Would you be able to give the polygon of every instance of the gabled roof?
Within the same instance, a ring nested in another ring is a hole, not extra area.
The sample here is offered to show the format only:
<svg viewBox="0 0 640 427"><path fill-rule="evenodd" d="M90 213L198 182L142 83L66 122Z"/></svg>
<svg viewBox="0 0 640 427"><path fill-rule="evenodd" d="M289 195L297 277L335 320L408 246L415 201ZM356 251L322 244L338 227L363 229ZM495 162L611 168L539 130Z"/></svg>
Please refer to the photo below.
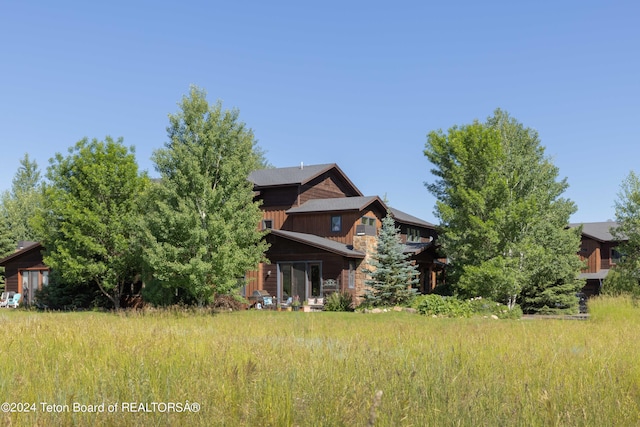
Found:
<svg viewBox="0 0 640 427"><path fill-rule="evenodd" d="M0 260L0 266L6 266L6 264L23 255L34 250L42 250L42 244L39 242L28 242L31 243Z"/></svg>
<svg viewBox="0 0 640 427"><path fill-rule="evenodd" d="M574 228L582 225L582 235L601 242L605 242L616 241L616 240L610 232L611 228L616 228L620 225L614 221L607 221L603 222L577 223L568 224L570 228Z"/></svg>
<svg viewBox="0 0 640 427"><path fill-rule="evenodd" d="M404 244L403 245L403 253L408 254L416 255L422 252L433 244L433 240L430 241L425 243L408 242Z"/></svg>
<svg viewBox="0 0 640 427"><path fill-rule="evenodd" d="M262 169L254 171L249 175L248 179L253 183L255 187L269 187L280 186L303 185L307 183L320 175L329 171L334 168L337 173L357 194L362 195L360 191L334 162L330 164L304 165L293 167Z"/></svg>
<svg viewBox="0 0 640 427"><path fill-rule="evenodd" d="M364 209L368 206L376 201L380 203L382 209L385 209L384 203L376 196L358 196L356 197L348 197L321 199L313 199L306 202L300 206L289 209L286 213L288 214L307 213L324 212L337 211L347 211L354 210L359 211Z"/></svg>
<svg viewBox="0 0 640 427"><path fill-rule="evenodd" d="M355 258L365 258L365 253L355 250L350 246L332 240L309 234L289 231L272 229L270 230L270 234L281 237L307 245L341 255L346 257Z"/></svg>
<svg viewBox="0 0 640 427"><path fill-rule="evenodd" d="M435 225L406 213L394 208L390 208L392 215L396 221L412 225L416 225L422 227L428 228L435 229Z"/></svg>

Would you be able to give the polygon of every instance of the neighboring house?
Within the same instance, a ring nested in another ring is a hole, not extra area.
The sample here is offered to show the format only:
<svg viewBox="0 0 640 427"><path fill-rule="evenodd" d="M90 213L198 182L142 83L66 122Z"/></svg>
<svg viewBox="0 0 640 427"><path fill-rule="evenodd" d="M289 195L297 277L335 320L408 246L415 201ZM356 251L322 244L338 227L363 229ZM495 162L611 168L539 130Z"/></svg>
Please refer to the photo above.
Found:
<svg viewBox="0 0 640 427"><path fill-rule="evenodd" d="M338 291L351 293L356 301L364 294L366 276L361 270L375 250L376 238L383 217L390 211L400 231L406 252L417 265L420 273L419 291L426 294L435 287L438 273L442 271L444 264L438 261L435 250L435 225L395 209L391 209L377 196L364 196L335 163L317 165L257 170L248 177L254 185L255 199L262 202L263 219L261 227L270 231L265 238L271 245L266 255L270 262L260 265L258 271L248 273L245 295L249 296L256 290L267 291L279 301L285 301L290 297L298 296L300 300L322 296Z"/></svg>
<svg viewBox="0 0 640 427"><path fill-rule="evenodd" d="M5 267L5 291L10 292L16 292L22 294L21 304L31 304L35 302L35 295L37 291L48 285L49 273L49 268L43 264L42 250L43 248L41 244L37 242L20 242L17 250L0 261L0 266Z"/></svg>
<svg viewBox="0 0 640 427"><path fill-rule="evenodd" d="M605 222L577 223L568 225L572 228L582 226L581 246L578 254L581 260L586 261L586 266L582 271L579 277L587 281L582 291L588 296L599 295L604 280L608 274L610 269L620 260L621 255L616 249L619 242L615 240L611 233L611 229L618 226L617 222L610 221Z"/></svg>

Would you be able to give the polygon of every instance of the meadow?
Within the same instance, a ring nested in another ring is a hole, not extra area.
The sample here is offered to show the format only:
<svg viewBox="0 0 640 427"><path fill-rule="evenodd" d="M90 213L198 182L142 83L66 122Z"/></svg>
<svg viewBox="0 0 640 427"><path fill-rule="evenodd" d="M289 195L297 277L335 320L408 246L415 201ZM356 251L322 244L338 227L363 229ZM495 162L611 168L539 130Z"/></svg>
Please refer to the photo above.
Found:
<svg viewBox="0 0 640 427"><path fill-rule="evenodd" d="M487 318L445 319L400 312L374 314L247 311L213 315L179 310L112 313L45 313L3 309L0 314L3 337L0 368L1 424L15 426L181 426L604 426L632 426L640 424L640 310L628 299L603 298L590 301L590 320L541 319L497 320Z"/></svg>

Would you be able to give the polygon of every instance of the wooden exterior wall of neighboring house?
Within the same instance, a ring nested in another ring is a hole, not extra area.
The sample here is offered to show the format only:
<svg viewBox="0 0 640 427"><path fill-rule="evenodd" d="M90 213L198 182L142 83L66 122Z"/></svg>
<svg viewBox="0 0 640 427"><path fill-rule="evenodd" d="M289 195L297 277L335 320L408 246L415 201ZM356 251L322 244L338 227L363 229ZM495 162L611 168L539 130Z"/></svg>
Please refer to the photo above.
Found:
<svg viewBox="0 0 640 427"><path fill-rule="evenodd" d="M612 258L612 250L618 246L618 242L603 242L601 246L600 254L601 258L601 269L609 269L615 266L615 262Z"/></svg>
<svg viewBox="0 0 640 427"><path fill-rule="evenodd" d="M612 250L618 246L618 242L603 242L583 236L579 254L581 261L586 261L586 265L582 272L587 273L596 273L604 269L604 270L612 268L615 264L615 262L612 258Z"/></svg>
<svg viewBox="0 0 640 427"><path fill-rule="evenodd" d="M602 267L601 242L583 236L579 254L581 261L586 261L586 265L582 272L587 273L595 273L600 271Z"/></svg>
<svg viewBox="0 0 640 427"><path fill-rule="evenodd" d="M49 271L49 268L43 263L42 250L42 245L37 245L34 247L26 250L22 253L17 254L5 263L5 291L10 292L16 292L23 293L22 284L22 272L29 270Z"/></svg>

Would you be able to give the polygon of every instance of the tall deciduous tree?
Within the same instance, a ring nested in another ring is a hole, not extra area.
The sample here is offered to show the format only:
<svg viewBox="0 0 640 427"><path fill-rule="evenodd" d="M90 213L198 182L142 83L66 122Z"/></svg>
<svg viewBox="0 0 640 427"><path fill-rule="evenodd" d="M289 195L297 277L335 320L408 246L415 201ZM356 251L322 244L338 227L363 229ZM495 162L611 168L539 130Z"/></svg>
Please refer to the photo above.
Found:
<svg viewBox="0 0 640 427"><path fill-rule="evenodd" d="M426 186L437 198L436 213L441 223L440 243L451 263L451 280L458 294L470 297L481 295L503 301L512 307L519 298L525 312L552 312L560 310L574 310L577 303L575 293L582 284L576 277L582 265L576 255L580 240L578 230L567 229L569 217L576 209L574 202L561 197L568 185L566 179L558 180L558 170L546 156L535 131L522 125L500 109L484 123L476 121L469 125L452 127L446 134L441 131L430 132L424 153L434 166L431 172L437 179Z"/></svg>
<svg viewBox="0 0 640 427"><path fill-rule="evenodd" d="M408 255L404 253L398 230L395 226L394 220L389 212L382 221L382 226L377 239L376 250L371 257L370 266L362 271L371 277L364 282L369 288L365 289L363 304L374 306L388 306L408 304L416 294L416 289L412 287L419 283L417 266L413 265L408 259Z"/></svg>
<svg viewBox="0 0 640 427"><path fill-rule="evenodd" d="M258 151L252 131L238 120L238 111L223 110L221 103L210 105L207 101L204 91L192 86L189 96L185 96L179 104L180 112L169 117L168 141L163 149L157 150L153 156L157 171L161 174L161 180L154 188L147 217L147 236L145 248L145 259L149 269L150 279L145 291L148 298L157 303L169 304L178 301L206 304L217 294L223 294L238 287L246 271L254 269L263 258L266 247L258 227L261 216L259 205L253 201L253 189L247 178L250 172L260 167L264 156Z"/></svg>
<svg viewBox="0 0 640 427"><path fill-rule="evenodd" d="M44 208L38 218L38 227L43 237L42 241L45 248L44 262L58 273L65 282L74 284L93 283L118 309L125 286L132 284L141 264L138 240L140 216L139 200L148 182L148 177L139 173L133 150L124 146L120 138L117 142L108 136L104 141L83 139L69 150L69 155L65 157L57 153L46 173L49 182L45 187Z"/></svg>
<svg viewBox="0 0 640 427"><path fill-rule="evenodd" d="M615 203L616 221L619 225L611 230L612 235L620 242L617 249L623 256L606 278L603 287L603 293L610 294L627 294L640 295L640 178L635 172L631 171L622 183Z"/></svg>

